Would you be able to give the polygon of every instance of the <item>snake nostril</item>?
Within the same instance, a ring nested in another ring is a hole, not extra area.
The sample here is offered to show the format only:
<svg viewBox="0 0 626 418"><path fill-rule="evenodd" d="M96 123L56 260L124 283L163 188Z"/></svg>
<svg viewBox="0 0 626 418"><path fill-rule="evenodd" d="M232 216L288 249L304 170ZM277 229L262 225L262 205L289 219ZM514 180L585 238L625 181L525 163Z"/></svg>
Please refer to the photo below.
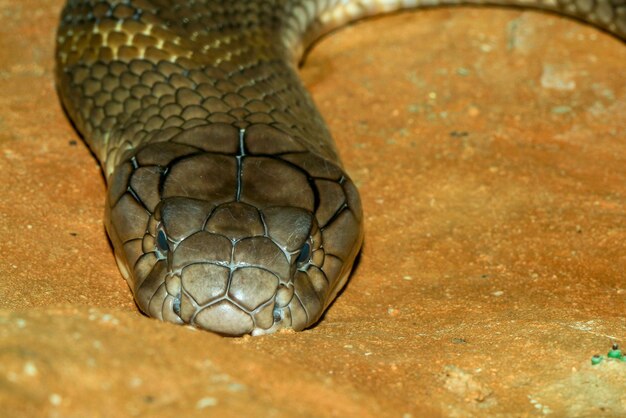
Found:
<svg viewBox="0 0 626 418"><path fill-rule="evenodd" d="M181 301L180 298L176 298L173 303L172 307L175 314L179 316L180 316Z"/></svg>
<svg viewBox="0 0 626 418"><path fill-rule="evenodd" d="M169 251L169 245L167 237L163 229L159 229L157 233L156 242L156 247L158 254L162 256L161 258L165 258L165 256Z"/></svg>
<svg viewBox="0 0 626 418"><path fill-rule="evenodd" d="M282 320L282 309L277 307L273 309L273 318L274 322L278 322Z"/></svg>
<svg viewBox="0 0 626 418"><path fill-rule="evenodd" d="M311 249L309 242L306 242L301 248L300 252L296 260L296 263L300 266L308 262L309 262Z"/></svg>

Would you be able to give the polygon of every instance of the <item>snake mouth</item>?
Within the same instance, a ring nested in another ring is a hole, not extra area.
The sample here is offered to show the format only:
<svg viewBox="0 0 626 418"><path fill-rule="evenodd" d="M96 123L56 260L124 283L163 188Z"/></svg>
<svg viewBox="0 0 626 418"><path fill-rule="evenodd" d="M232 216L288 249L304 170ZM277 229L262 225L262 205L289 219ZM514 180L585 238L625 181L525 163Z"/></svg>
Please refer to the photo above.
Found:
<svg viewBox="0 0 626 418"><path fill-rule="evenodd" d="M278 285L275 292L271 298L253 310L244 306L228 292L224 295L207 303L200 304L190 291L184 287L180 274L167 273L163 282L151 299L146 313L166 321L178 324L186 324L225 336L238 336L249 334L254 336L270 334L285 328L291 328L293 324L290 306L294 299L294 287L292 283ZM154 309L160 305L160 309Z"/></svg>

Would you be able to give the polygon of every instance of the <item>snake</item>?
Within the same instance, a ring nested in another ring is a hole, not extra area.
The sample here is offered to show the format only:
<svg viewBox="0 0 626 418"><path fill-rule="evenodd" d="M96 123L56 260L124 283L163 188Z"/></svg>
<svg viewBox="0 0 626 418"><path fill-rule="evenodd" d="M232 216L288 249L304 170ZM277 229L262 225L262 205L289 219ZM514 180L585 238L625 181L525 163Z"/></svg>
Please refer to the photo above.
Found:
<svg viewBox="0 0 626 418"><path fill-rule="evenodd" d="M62 10L56 41L56 85L65 110L100 164L107 184L104 222L119 270L126 280L139 309L148 316L171 323L185 324L226 336L263 335L286 329L301 331L316 324L347 282L363 240L363 212L356 184L345 171L329 130L298 75L298 66L313 43L326 33L362 18L412 8L465 4L528 7L565 15L597 27L626 41L626 0L68 0Z"/></svg>

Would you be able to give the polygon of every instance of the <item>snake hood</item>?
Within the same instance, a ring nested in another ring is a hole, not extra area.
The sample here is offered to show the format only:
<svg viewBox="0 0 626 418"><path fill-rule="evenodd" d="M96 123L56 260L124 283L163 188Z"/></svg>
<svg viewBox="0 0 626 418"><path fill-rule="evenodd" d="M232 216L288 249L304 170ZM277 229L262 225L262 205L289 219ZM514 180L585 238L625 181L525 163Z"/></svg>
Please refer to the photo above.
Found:
<svg viewBox="0 0 626 418"><path fill-rule="evenodd" d="M194 128L172 137L168 142L149 144L130 154L115 170L109 182L107 229L115 247L118 263L131 288L140 309L153 317L177 323L185 323L226 335L263 334L285 327L300 330L316 322L345 282L361 238L360 228L361 210L355 187L338 166L309 153L290 137L276 129L265 125L254 125L246 129L237 129L227 124L213 124Z"/></svg>

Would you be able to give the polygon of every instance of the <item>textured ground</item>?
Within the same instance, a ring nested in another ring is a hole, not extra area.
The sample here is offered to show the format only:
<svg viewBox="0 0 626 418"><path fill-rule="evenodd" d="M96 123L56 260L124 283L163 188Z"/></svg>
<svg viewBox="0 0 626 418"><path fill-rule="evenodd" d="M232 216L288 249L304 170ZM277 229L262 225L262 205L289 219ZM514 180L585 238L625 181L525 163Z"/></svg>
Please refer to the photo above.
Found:
<svg viewBox="0 0 626 418"><path fill-rule="evenodd" d="M139 314L117 269L101 222L105 187L96 163L64 115L54 91L52 50L55 26L61 0L0 1L0 417L229 416L386 416L390 417L467 416L625 416L626 363L606 362L591 367L590 356L607 351L612 341L626 341L626 44L576 22L534 12L458 8L420 12L373 20L335 34L321 42L309 56L303 74L334 133L346 165L361 189L366 217L366 243L357 269L347 288L318 326L303 333L227 340L207 333L157 322Z"/></svg>

